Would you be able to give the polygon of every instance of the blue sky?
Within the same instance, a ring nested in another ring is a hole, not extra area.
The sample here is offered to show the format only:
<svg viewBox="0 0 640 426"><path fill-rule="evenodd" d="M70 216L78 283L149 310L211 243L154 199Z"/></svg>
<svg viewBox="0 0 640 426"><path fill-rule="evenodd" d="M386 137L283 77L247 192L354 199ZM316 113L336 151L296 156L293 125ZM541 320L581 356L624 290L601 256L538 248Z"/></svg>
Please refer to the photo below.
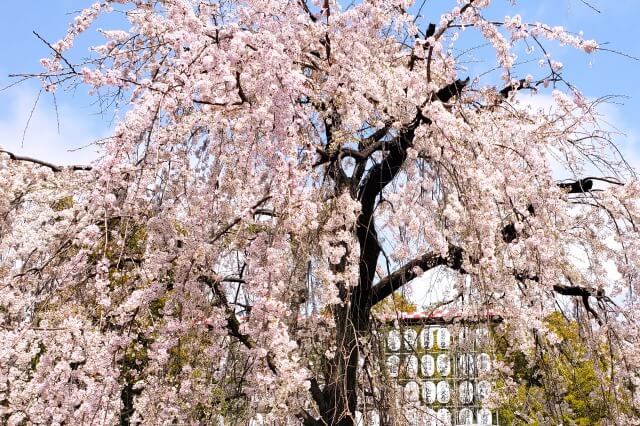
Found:
<svg viewBox="0 0 640 426"><path fill-rule="evenodd" d="M52 97L43 92L34 111L22 145L23 132L39 89L37 82L27 82L0 93L0 145L22 153L61 163L85 163L95 156L94 150L69 151L108 135L112 126L111 116L100 115L94 99L88 96L86 87L78 87L74 93L57 93L58 123ZM596 38L604 47L640 58L640 0L588 0L600 13L595 12L581 0L521 0L513 7L505 0L492 0L495 6L489 16L500 20L506 15L521 14L525 22L541 21L553 25L559 25L576 32L582 30L587 38ZM608 52L586 55L567 48L554 47L550 42L550 51L555 58L565 64L565 77L592 98L608 95L624 95L616 103L606 108L607 119L628 136L618 138L624 152L640 167L640 150L640 90L636 78L640 73L640 62ZM6 76L11 73L40 71L39 59L48 55L47 47L31 33L35 30L51 42L63 37L67 22L74 16L69 14L91 4L88 0L23 0L3 2L0 17L0 37L5 41L0 48L0 88L14 81ZM440 12L452 4L452 0L427 0L423 10L424 20L436 22ZM76 55L82 55L91 41L99 40L95 31L97 27L110 28L118 24L117 18L100 21L76 47ZM482 70L482 64L470 64L470 71Z"/></svg>

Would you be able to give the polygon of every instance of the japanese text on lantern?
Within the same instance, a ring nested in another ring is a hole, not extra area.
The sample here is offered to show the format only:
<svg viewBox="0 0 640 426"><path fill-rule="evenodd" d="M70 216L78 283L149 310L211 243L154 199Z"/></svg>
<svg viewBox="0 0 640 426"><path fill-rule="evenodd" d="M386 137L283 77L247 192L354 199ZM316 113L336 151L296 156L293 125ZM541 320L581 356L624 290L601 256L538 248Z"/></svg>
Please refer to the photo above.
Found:
<svg viewBox="0 0 640 426"><path fill-rule="evenodd" d="M387 375L396 382L403 405L405 416L409 424L433 426L440 425L498 425L497 414L485 406L486 399L492 393L491 377L492 365L487 324L445 324L426 316L422 318L415 314L413 320L392 326L385 335Z"/></svg>

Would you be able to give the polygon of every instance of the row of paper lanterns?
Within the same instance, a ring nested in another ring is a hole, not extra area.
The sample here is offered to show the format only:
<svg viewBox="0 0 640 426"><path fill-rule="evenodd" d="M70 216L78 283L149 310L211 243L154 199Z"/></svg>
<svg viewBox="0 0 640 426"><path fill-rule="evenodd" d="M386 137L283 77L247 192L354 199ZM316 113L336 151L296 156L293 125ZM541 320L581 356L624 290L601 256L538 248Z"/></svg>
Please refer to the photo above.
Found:
<svg viewBox="0 0 640 426"><path fill-rule="evenodd" d="M436 384L432 381L427 381L423 382L421 387L422 392L420 392L420 385L414 381L410 381L404 387L403 392L405 401L415 403L421 401L427 404L433 404L437 402L441 404L447 404L451 402L451 388L449 382L445 381L441 381ZM458 387L458 399L461 404L471 404L475 402L481 402L485 400L491 392L491 385L487 380L482 380L474 384L472 381L461 381Z"/></svg>
<svg viewBox="0 0 640 426"><path fill-rule="evenodd" d="M433 349L436 345L437 348L445 350L450 348L451 342L451 335L448 329L442 327L436 329L434 334L434 328L426 327L421 330L419 334L419 340L420 346L424 349ZM473 333L468 328L463 328L459 334L458 345L463 346L474 341L479 344L483 342L488 334L487 328L479 328ZM400 330L389 330L387 338L387 345L390 351L396 352L400 350L402 346ZM404 331L404 340L406 349L415 350L417 347L418 337L418 333L414 328L409 328ZM475 338L472 338L472 334L475 334Z"/></svg>
<svg viewBox="0 0 640 426"><path fill-rule="evenodd" d="M405 411L405 416L410 425L431 426L435 426L452 425L453 417L450 409L442 408L437 411L430 408L410 408ZM493 424L492 419L492 414L489 409L483 408L476 410L475 416L476 422L474 422L474 411L469 408L461 408L458 412L456 425L475 425L488 426ZM373 410L366 413L366 422L362 412L358 411L355 412L355 422L356 426L380 426L380 417L377 411ZM261 414L258 414L249 420L249 426L265 426L266 422ZM217 425L224 426L224 418L218 414L217 419Z"/></svg>
<svg viewBox="0 0 640 426"><path fill-rule="evenodd" d="M452 412L448 409L442 408L437 411L430 408L409 408L404 414L410 425L433 426L451 425L453 422ZM484 408L476 410L475 415L473 410L469 408L463 408L457 411L457 425L474 425L488 426L493 424L492 414L491 410ZM375 411L369 411L366 415L366 426L380 426L380 419L379 414ZM359 411L355 411L355 422L357 426L365 426L365 416Z"/></svg>
<svg viewBox="0 0 640 426"><path fill-rule="evenodd" d="M489 372L491 368L491 361L490 356L486 353L481 353L476 355L470 353L458 355L458 374L466 376L475 376L477 372L480 374ZM423 377L432 377L436 371L443 377L449 376L451 372L451 362L449 354L440 354L434 359L433 355L426 354L421 357L420 362ZM404 369L406 377L413 378L417 377L419 368L418 356L410 355L405 357ZM387 357L387 368L390 377L397 377L400 369L400 357L397 355L391 355Z"/></svg>

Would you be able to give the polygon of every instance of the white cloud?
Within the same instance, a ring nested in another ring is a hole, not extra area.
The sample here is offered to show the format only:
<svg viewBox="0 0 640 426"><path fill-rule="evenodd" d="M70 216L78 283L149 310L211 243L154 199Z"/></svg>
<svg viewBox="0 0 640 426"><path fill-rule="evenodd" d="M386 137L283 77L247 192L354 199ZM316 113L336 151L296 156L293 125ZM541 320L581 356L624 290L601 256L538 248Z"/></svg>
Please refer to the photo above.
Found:
<svg viewBox="0 0 640 426"><path fill-rule="evenodd" d="M457 272L452 271L444 267L438 267L424 273L422 276L413 280L406 285L404 290L407 298L417 305L418 310L426 309L436 304L445 300L449 300L457 294L455 287L455 280Z"/></svg>
<svg viewBox="0 0 640 426"><path fill-rule="evenodd" d="M26 85L10 89L1 94L3 99L5 113L0 116L0 146L16 154L34 157L46 161L61 165L80 164L87 164L98 157L98 148L91 143L107 136L109 131L106 124L100 122L90 115L90 108L83 108L63 103L58 103L58 114L60 125L58 131L58 120L55 109L47 98L49 94L43 92L30 120L29 120L37 95L37 89Z"/></svg>

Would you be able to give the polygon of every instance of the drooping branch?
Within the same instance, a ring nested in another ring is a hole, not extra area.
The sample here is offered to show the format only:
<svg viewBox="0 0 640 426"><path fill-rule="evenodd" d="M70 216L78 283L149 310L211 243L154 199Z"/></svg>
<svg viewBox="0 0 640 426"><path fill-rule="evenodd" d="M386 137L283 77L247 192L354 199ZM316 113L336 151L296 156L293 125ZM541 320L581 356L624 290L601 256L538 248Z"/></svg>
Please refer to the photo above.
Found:
<svg viewBox="0 0 640 426"><path fill-rule="evenodd" d="M199 104L213 106L219 106L223 107L228 106L239 106L245 103L250 103L248 98L244 92L241 84L240 77L240 71L235 71L235 77L237 93L239 100L230 103L226 102L213 102L205 100L199 99L191 99L195 104Z"/></svg>
<svg viewBox="0 0 640 426"><path fill-rule="evenodd" d="M224 291L220 286L222 280L203 275L199 277L199 280L209 287L216 297L218 302L224 309L227 317L227 322L226 326L229 336L234 337L248 349L256 349L258 345L251 336L240 331L240 322L237 317L234 309L228 299ZM311 416L306 410L302 409L295 415L301 420L305 426L320 426L323 424ZM311 378L311 392L318 405L322 407L323 398L315 378ZM278 375L280 372L275 363L274 356L271 351L267 351L265 358L268 367L274 375Z"/></svg>
<svg viewBox="0 0 640 426"><path fill-rule="evenodd" d="M0 153L4 153L8 155L12 160L17 161L29 162L50 168L54 172L61 172L65 170L65 169L75 171L88 171L92 170L92 166L82 165L59 166L46 161L26 156L22 156L18 155L6 150L0 149Z"/></svg>
<svg viewBox="0 0 640 426"><path fill-rule="evenodd" d="M242 216L237 216L220 230L221 231L216 232L210 242L212 243L216 241L242 220ZM251 208L252 215L254 214L260 206L270 199L271 199L271 195L267 195L255 203Z"/></svg>
<svg viewBox="0 0 640 426"><path fill-rule="evenodd" d="M615 185L622 185L624 184L615 178L597 177L587 177L580 179L557 183L558 187L566 191L567 194L583 194L591 192L593 189L594 181L600 181ZM503 241L508 244L516 240L519 236L514 222L510 222L502 228L501 233ZM527 209L530 215L535 215L535 209L532 204L528 204Z"/></svg>
<svg viewBox="0 0 640 426"><path fill-rule="evenodd" d="M440 26L433 36L435 40L438 40L443 35L453 22L454 22L455 18L451 18L445 25ZM473 4L475 0L470 0L469 2L460 8L459 16L462 16L469 7L473 7Z"/></svg>
<svg viewBox="0 0 640 426"><path fill-rule="evenodd" d="M202 276L198 279L210 288L225 311L227 318L227 330L229 335L238 339L247 349L255 349L257 345L251 336L244 334L240 331L240 323L223 290L220 286L220 280L206 276ZM266 356L266 362L269 368L274 374L278 374L278 370L275 364L273 354L269 351Z"/></svg>
<svg viewBox="0 0 640 426"><path fill-rule="evenodd" d="M70 71L74 73L74 74L78 74L74 66L63 56L61 52L57 49L37 32L36 31L32 31L32 33L50 49L55 53L55 57L58 58L62 59L68 67Z"/></svg>

